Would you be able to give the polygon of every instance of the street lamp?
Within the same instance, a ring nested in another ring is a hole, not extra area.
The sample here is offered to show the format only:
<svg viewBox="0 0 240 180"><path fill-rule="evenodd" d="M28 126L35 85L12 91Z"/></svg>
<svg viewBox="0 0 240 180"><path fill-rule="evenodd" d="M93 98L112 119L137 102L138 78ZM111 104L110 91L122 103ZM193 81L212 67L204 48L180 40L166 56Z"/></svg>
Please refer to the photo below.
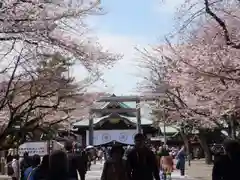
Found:
<svg viewBox="0 0 240 180"><path fill-rule="evenodd" d="M166 120L165 109L163 109L163 123L164 137L164 146L168 145L167 144L166 131Z"/></svg>
<svg viewBox="0 0 240 180"><path fill-rule="evenodd" d="M159 101L158 99L157 107L158 108L154 110L161 111L161 113L159 115L161 116L163 124L163 130L164 142L164 146L168 145L167 144L166 129L166 114L164 106L162 109L160 109L161 105L160 99ZM160 129L160 125L159 123L159 127Z"/></svg>
<svg viewBox="0 0 240 180"><path fill-rule="evenodd" d="M16 130L16 132L20 133L19 141L15 143L18 143L16 144L17 148L17 152L16 152L18 156L19 154L19 150L21 139L22 138L25 136L22 136L21 127L21 119L15 122L17 123L13 126L14 130ZM16 169L18 170L18 175L20 175L20 168Z"/></svg>
<svg viewBox="0 0 240 180"><path fill-rule="evenodd" d="M21 124L19 123L20 124L15 124L13 127L13 129L16 131L14 132L20 133L18 135L22 134L21 129ZM18 142L16 142L17 144L17 155L18 153L18 148L20 144L21 138L23 136L18 137L18 141L17 139Z"/></svg>

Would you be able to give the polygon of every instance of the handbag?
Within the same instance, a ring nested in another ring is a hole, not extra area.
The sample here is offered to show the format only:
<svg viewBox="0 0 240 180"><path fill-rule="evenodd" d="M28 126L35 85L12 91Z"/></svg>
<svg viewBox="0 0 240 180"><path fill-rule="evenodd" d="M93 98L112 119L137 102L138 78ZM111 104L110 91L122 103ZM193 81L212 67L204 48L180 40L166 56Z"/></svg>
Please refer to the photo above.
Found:
<svg viewBox="0 0 240 180"><path fill-rule="evenodd" d="M180 167L180 160L177 160L176 166L176 170L177 168L179 171Z"/></svg>

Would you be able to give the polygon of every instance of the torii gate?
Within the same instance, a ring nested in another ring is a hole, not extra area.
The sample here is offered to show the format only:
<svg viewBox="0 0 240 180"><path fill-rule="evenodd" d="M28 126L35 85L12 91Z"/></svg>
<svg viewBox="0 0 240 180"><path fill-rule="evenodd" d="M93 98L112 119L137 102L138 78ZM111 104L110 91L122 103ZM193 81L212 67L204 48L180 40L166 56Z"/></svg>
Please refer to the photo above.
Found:
<svg viewBox="0 0 240 180"><path fill-rule="evenodd" d="M96 109L92 108L90 111L89 116L89 145L93 145L94 132L93 115L96 112L116 113L121 113L136 112L137 124L137 132L140 133L142 132L141 127L141 114L140 103L142 100L146 101L146 100L150 101L151 100L156 100L159 98L157 97L152 97L148 98L139 96L114 96L110 97L102 97L96 102L136 102L136 108L115 109Z"/></svg>

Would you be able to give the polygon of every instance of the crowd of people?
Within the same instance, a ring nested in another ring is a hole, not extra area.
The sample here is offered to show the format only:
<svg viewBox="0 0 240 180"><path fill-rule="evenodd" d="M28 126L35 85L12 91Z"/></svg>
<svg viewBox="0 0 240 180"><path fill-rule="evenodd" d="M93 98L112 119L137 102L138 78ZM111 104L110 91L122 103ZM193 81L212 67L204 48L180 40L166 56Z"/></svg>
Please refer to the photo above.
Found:
<svg viewBox="0 0 240 180"><path fill-rule="evenodd" d="M26 151L21 161L18 156L14 156L8 167L8 174L15 180L19 179L24 180L76 180L78 179L85 180L86 171L91 170L91 163L96 163L96 160L99 160L101 164L104 158L105 161L104 166L102 171L101 180L145 180L145 179L149 180L153 179L160 180L163 172L171 173L173 169L173 158L175 157L180 158L181 152L184 152L184 148L177 153L173 149L169 149L164 146L159 148L157 151L153 148L146 145L145 136L142 134L137 134L134 139L135 141L135 146L122 147L121 145L114 145L110 148L105 148L101 147L97 148L83 149L79 151L74 150L73 142L66 142L63 150L53 151L50 155L46 155L42 158L36 154L30 157Z"/></svg>
<svg viewBox="0 0 240 180"><path fill-rule="evenodd" d="M147 146L145 142L145 136L142 134L136 134L134 138L135 146L125 148L120 145L113 145L110 149L106 148L99 148L97 149L93 148L92 151L81 150L81 152L76 152L71 142L65 142L65 150L59 150L53 151L50 155L46 155L42 158L37 154L30 157L26 151L22 160L19 162L18 156L14 157L9 166L8 170L13 180L21 179L22 180L79 180L77 179L85 180L86 171L90 170L91 162L95 163L97 159L101 162L104 158L105 161L101 176L101 180L164 180L171 179L171 173L176 169L180 171L181 177L184 177L185 173L185 167L186 155L184 145L179 149L162 146L157 148ZM238 167L240 167L240 145L238 141L230 140L224 143L225 154L215 160L213 168L213 180L231 180L238 176Z"/></svg>
<svg viewBox="0 0 240 180"><path fill-rule="evenodd" d="M19 163L19 157L15 156L12 161L8 165L8 173L12 178L14 180L20 179L23 180L79 180L77 179L85 180L85 176L87 171L88 163L88 157L84 150L80 153L73 152L73 146L71 142L65 142L65 150L57 150L53 151L50 155L46 155L41 158L40 156L36 154L30 157L26 151L24 154L23 158Z"/></svg>
<svg viewBox="0 0 240 180"><path fill-rule="evenodd" d="M105 162L101 178L101 180L154 180L152 179L158 180L163 179L161 180L171 179L171 174L176 167L180 171L183 178L185 174L185 150L184 146L178 150L174 148L169 148L166 146L160 146L157 151L155 147L150 147L145 144L145 137L141 134L137 134L134 139L135 141L135 145L133 148L127 147L129 148L125 149L121 146L113 146L110 151L110 158ZM176 160L176 165L174 162L174 157Z"/></svg>

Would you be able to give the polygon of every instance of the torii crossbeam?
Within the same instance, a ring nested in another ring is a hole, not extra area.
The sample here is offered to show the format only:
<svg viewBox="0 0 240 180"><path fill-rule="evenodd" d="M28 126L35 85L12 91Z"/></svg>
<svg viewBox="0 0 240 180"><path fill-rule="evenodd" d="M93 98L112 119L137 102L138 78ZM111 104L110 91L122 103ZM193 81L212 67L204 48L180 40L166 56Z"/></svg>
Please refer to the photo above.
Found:
<svg viewBox="0 0 240 180"><path fill-rule="evenodd" d="M93 113L97 112L116 113L121 113L136 112L137 124L137 132L140 133L142 132L141 127L141 113L140 102L143 101L153 101L159 99L159 97L153 97L135 96L112 96L110 97L102 97L96 102L136 102L136 108L117 109L96 109L92 108L90 111L89 128L89 145L93 145L94 131Z"/></svg>

